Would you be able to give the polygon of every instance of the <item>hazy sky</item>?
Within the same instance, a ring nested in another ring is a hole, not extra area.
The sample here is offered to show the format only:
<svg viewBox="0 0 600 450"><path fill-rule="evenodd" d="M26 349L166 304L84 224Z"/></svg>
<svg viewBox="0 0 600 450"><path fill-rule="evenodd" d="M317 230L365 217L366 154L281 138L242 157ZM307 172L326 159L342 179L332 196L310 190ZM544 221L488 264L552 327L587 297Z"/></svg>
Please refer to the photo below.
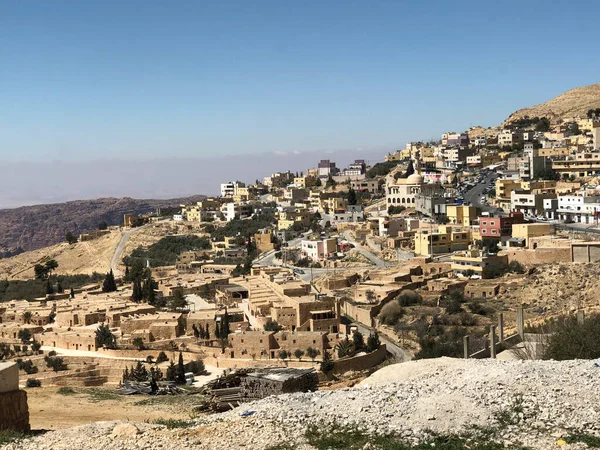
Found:
<svg viewBox="0 0 600 450"><path fill-rule="evenodd" d="M0 2L0 161L92 160L110 158L209 157L234 154L396 147L410 140L436 138L442 131L467 129L470 125L496 125L515 109L548 100L570 88L597 82L600 62L594 51L600 7L597 1L563 1L365 1L226 1L4 1Z"/></svg>

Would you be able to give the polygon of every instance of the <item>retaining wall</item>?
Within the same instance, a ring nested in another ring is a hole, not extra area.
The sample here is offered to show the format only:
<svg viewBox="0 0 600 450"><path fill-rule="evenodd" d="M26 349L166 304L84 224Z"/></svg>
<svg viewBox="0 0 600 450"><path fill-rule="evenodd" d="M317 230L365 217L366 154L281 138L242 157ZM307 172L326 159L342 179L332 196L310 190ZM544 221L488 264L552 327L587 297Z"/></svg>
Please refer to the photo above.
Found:
<svg viewBox="0 0 600 450"><path fill-rule="evenodd" d="M341 373L349 371L357 371L369 369L382 363L386 358L387 351L386 350L386 346L382 344L377 350L367 354L334 361L334 366L333 373Z"/></svg>

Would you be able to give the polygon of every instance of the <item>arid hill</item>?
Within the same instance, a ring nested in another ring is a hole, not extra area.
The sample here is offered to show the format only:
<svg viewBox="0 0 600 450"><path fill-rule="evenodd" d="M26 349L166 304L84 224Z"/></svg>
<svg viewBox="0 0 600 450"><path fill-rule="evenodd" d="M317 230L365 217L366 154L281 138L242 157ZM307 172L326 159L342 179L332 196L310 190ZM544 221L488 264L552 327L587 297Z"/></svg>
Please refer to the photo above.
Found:
<svg viewBox="0 0 600 450"><path fill-rule="evenodd" d="M578 116L585 117L588 109L595 109L600 107L600 84L579 87L568 91L544 103L530 107L518 110L512 114L506 119L505 124L513 122L526 116L533 117L546 117L555 123L558 119L568 118Z"/></svg>
<svg viewBox="0 0 600 450"><path fill-rule="evenodd" d="M64 241L66 232L70 231L75 235L97 229L100 222L104 221L109 225L119 225L123 223L123 215L127 213L143 214L153 212L158 208L176 207L183 203L191 203L202 200L205 196L198 196L165 200L144 200L128 198L105 198L90 200L71 201L64 203L28 206L12 209L0 209L0 254L8 252L14 252L19 249L26 251L33 250L53 245Z"/></svg>

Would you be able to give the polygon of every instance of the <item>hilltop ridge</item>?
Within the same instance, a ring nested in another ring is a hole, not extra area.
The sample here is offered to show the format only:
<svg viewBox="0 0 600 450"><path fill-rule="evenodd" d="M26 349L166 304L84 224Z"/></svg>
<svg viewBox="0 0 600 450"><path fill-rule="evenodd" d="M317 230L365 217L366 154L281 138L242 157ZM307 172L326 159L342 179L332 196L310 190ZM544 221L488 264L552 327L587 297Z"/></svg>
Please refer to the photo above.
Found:
<svg viewBox="0 0 600 450"><path fill-rule="evenodd" d="M555 122L561 119L576 117L585 117L589 109L595 109L600 107L600 83L591 85L579 87L569 90L546 102L536 105L520 109L511 114L505 121L503 125L509 124L526 116L533 117L546 117Z"/></svg>

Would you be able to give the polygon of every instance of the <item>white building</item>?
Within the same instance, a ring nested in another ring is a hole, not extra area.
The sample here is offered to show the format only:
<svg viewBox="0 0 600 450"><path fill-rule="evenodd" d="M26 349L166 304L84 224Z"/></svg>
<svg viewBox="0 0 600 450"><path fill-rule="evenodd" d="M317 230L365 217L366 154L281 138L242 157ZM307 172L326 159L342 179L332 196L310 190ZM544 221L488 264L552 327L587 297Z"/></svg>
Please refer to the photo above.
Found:
<svg viewBox="0 0 600 450"><path fill-rule="evenodd" d="M405 179L401 178L394 180L388 177L388 182L391 183L386 186L386 200L387 206L398 206L413 207L415 202L416 195L419 194L424 183L423 177L416 173L414 173Z"/></svg>
<svg viewBox="0 0 600 450"><path fill-rule="evenodd" d="M571 222L571 221L576 222L592 224L597 222L600 211L600 196L570 195L558 196L558 203L556 211L556 219Z"/></svg>
<svg viewBox="0 0 600 450"><path fill-rule="evenodd" d="M241 182L237 181L233 182L223 183L221 185L221 196L224 197L232 197L236 195L237 193L238 188L245 187L245 184Z"/></svg>
<svg viewBox="0 0 600 450"><path fill-rule="evenodd" d="M222 204L221 211L225 218L227 222L234 220L235 218L239 219L243 219L251 216L253 212L252 206L248 204L238 204L231 202Z"/></svg>

